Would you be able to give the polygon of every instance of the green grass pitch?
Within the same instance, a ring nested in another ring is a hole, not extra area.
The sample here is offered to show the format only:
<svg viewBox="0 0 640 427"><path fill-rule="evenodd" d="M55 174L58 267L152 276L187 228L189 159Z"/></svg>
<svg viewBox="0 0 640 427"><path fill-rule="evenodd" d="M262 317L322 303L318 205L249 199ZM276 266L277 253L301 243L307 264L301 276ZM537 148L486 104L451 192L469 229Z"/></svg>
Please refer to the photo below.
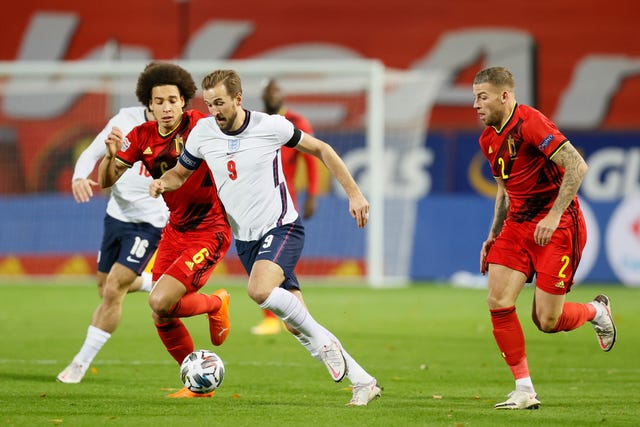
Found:
<svg viewBox="0 0 640 427"><path fill-rule="evenodd" d="M258 307L247 298L244 282L224 283L231 292L232 330L225 344L217 349L210 344L205 316L186 319L197 348L212 348L223 358L226 368L225 381L212 399L169 399L164 396L180 387L178 366L163 348L154 330L145 294L129 294L125 300L122 323L97 358L81 384L58 384L54 377L67 364L82 344L91 315L99 301L92 280L73 284L5 281L0 287L0 426L344 426L632 426L640 424L640 334L639 289L608 285L579 285L568 296L569 301L589 301L602 290L610 296L619 339L611 353L601 352L590 324L570 333L544 334L536 330L530 319L532 287L526 286L517 306L527 339L529 364L542 406L538 411L495 411L493 405L513 389L513 380L494 343L485 302L486 291L428 284L392 289L371 289L361 285L333 286L329 283L303 286L307 303L315 318L335 333L354 357L384 386L383 397L362 408L344 407L350 396L347 381L337 384L331 381L324 367L314 359L287 333L268 337L253 337L248 331L261 317ZM217 277L204 289L211 292L224 284Z"/></svg>

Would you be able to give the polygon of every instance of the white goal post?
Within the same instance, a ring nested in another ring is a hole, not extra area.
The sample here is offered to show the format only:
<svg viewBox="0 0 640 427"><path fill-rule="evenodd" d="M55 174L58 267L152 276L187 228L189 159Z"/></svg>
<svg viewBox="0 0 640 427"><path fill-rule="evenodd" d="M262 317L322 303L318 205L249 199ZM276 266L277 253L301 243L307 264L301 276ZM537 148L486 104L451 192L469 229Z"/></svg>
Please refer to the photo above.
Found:
<svg viewBox="0 0 640 427"><path fill-rule="evenodd" d="M408 282L412 255L412 243L418 195L411 189L417 185L409 176L397 177L402 154L414 155L425 143L429 113L443 79L439 73L402 72L386 69L379 60L295 60L173 61L191 72L198 87L204 75L215 69L236 69L243 79L243 104L245 108L258 110L262 108L260 97L265 80L274 77L278 79L287 98L287 105L306 116L314 128L315 134L333 145L333 135L347 151L343 157L371 204L371 217L365 233L331 237L335 247L361 247L363 252L357 256L362 258L368 283L372 286L387 286ZM107 105L100 108L105 113L104 122L120 108L139 104L134 93L137 77L149 61L24 61L0 61L0 105L4 117L15 117L22 121L60 116L86 93L101 93ZM343 210L331 213L337 220L325 223L321 231L310 239L323 239L335 225L339 234L338 217L349 217L344 205ZM331 183L331 191L344 197L336 184Z"/></svg>

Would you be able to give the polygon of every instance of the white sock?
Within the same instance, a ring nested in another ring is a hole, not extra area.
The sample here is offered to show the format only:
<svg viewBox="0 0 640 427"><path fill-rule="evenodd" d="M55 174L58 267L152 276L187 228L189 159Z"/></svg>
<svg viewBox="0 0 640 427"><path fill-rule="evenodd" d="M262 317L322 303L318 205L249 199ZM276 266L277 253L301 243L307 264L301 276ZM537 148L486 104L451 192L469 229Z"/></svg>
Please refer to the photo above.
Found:
<svg viewBox="0 0 640 427"><path fill-rule="evenodd" d="M515 380L516 390L521 391L527 392L528 393L535 394L535 390L533 385L532 382L531 377L526 377Z"/></svg>
<svg viewBox="0 0 640 427"><path fill-rule="evenodd" d="M74 357L73 361L82 364L86 366L90 365L97 354L111 336L111 334L100 329L92 325L88 327L87 335L83 344L78 354Z"/></svg>
<svg viewBox="0 0 640 427"><path fill-rule="evenodd" d="M310 343L308 348L312 353L316 352L325 345L329 345L331 341L330 337L326 333L324 328L318 323L313 318L305 306L299 301L297 297L290 292L281 288L275 287L265 301L259 306L264 309L268 309L285 322L290 324L298 331L305 335Z"/></svg>
<svg viewBox="0 0 640 427"><path fill-rule="evenodd" d="M605 309L602 304L601 304L597 302L593 301L589 303L596 309L596 313L594 317L591 321L591 322L595 323L599 321L604 313L605 313Z"/></svg>
<svg viewBox="0 0 640 427"><path fill-rule="evenodd" d="M152 274L147 272L143 272L141 275L142 283L138 291L151 292L153 284L152 279Z"/></svg>
<svg viewBox="0 0 640 427"><path fill-rule="evenodd" d="M325 328L321 326L332 339L340 344L347 366L347 377L352 384L366 384L371 382L374 378L363 369L350 355L342 346L339 340L329 331ZM293 335L311 354L318 361L322 362L318 351L311 348L309 340L304 334Z"/></svg>
<svg viewBox="0 0 640 427"><path fill-rule="evenodd" d="M321 362L323 361L320 357L318 352L311 349L309 338L304 335L305 334L300 333L296 335L292 335L299 341L299 343L307 349L311 355L313 357L317 360Z"/></svg>

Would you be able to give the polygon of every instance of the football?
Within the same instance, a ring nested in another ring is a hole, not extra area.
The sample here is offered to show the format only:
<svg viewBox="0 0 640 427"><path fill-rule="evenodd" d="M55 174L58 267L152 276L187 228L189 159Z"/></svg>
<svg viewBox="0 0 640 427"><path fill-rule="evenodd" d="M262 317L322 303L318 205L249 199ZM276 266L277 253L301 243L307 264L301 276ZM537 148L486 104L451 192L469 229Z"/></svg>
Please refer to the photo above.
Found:
<svg viewBox="0 0 640 427"><path fill-rule="evenodd" d="M180 372L181 380L185 387L195 393L208 393L218 388L223 381L225 370L224 364L221 358L214 352L207 350L197 350L186 356L181 365Z"/></svg>

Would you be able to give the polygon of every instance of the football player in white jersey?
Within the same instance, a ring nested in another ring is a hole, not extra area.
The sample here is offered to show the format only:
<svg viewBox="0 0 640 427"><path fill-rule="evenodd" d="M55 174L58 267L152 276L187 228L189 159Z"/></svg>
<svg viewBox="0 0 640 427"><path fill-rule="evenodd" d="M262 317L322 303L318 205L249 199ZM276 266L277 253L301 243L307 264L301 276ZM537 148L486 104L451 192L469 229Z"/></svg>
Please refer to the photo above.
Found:
<svg viewBox="0 0 640 427"><path fill-rule="evenodd" d="M110 337L120 322L122 311L122 303L126 293L139 290L150 291L152 286L151 274L143 270L153 255L168 217L168 210L162 198L149 197L148 188L152 178L142 163L138 163L122 175L118 182L112 186L104 221L103 239L98 257L97 281L99 294L102 300L94 313L83 345L70 364L57 376L57 380L64 383L79 383L99 351ZM103 158L106 151L105 140L114 125L127 132L138 125L154 118L144 106L121 109L108 123L79 157L76 163L72 180L72 192L77 203L87 203L93 195L92 187L99 184L89 178L97 162Z"/></svg>
<svg viewBox="0 0 640 427"><path fill-rule="evenodd" d="M248 294L261 308L270 310L286 323L287 328L314 357L324 363L334 381L339 382L346 376L353 385L353 396L348 406L364 406L382 393L376 379L368 373L345 351L337 338L314 319L306 308L294 269L300 256L304 241L304 228L290 196L281 163L281 147L285 145L318 157L343 187L349 199L349 211L359 227L364 227L368 219L369 204L343 162L330 145L297 129L285 117L242 109L241 78L234 70L216 70L205 77L202 83L203 97L211 116L200 120L189 136L184 150L177 165L151 184L149 191L153 197L179 188L191 173L202 161L206 161L213 174L219 197L225 207L233 232L238 254L249 276Z"/></svg>

